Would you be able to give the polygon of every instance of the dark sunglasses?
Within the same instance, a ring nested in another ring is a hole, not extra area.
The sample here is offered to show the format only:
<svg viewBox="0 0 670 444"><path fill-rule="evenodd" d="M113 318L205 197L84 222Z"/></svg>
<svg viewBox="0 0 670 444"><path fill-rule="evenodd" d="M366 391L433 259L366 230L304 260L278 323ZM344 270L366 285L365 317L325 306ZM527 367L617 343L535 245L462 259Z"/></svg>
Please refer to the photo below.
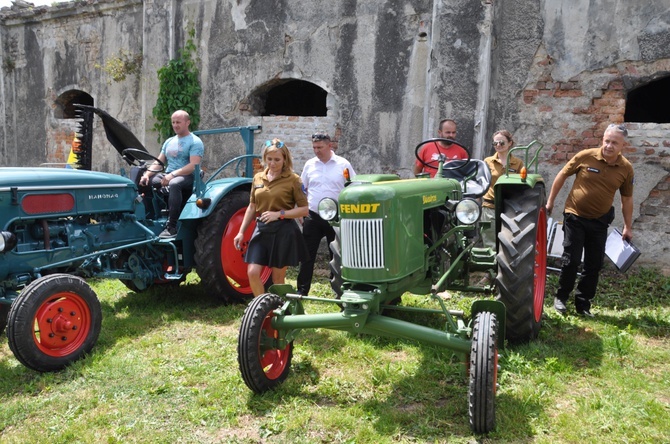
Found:
<svg viewBox="0 0 670 444"><path fill-rule="evenodd" d="M503 141L494 141L492 144L493 147L497 147L495 146L499 145L501 146L506 145L507 142Z"/></svg>
<svg viewBox="0 0 670 444"><path fill-rule="evenodd" d="M319 141L326 140L330 140L330 136L328 134L324 133L314 133L312 136L312 141Z"/></svg>
<svg viewBox="0 0 670 444"><path fill-rule="evenodd" d="M278 148L282 148L284 145L285 144L281 141L277 141L276 144L272 144L274 143L270 140L266 140L265 145L266 147L275 146Z"/></svg>

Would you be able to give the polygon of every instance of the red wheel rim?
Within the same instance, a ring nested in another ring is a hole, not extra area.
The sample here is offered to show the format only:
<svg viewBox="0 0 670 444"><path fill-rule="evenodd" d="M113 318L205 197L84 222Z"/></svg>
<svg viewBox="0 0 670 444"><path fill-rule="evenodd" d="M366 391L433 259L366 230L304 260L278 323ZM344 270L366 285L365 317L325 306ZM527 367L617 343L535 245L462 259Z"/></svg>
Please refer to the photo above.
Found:
<svg viewBox="0 0 670 444"><path fill-rule="evenodd" d="M279 378L282 374L287 366L290 353L290 344L283 349L265 348L259 344L260 363L267 378L273 380ZM263 322L262 331L266 339L277 338L278 334L277 330L272 327L271 323L274 313L270 313Z"/></svg>
<svg viewBox="0 0 670 444"><path fill-rule="evenodd" d="M246 208L240 208L230 219L224 230L221 240L220 253L222 269L231 284L235 286L237 291L246 294L251 294L252 292L247 274L247 265L244 261L244 255L246 251L248 242L254 230L256 225L254 220L247 229L244 234L243 246L241 251L236 249L233 241L238 232L243 220ZM267 282L271 275L271 269L266 266L261 274L261 282Z"/></svg>
<svg viewBox="0 0 670 444"><path fill-rule="evenodd" d="M534 279L534 310L535 322L540 322L542 314L545 293L546 279L547 253L547 229L546 210L543 205L540 209L537 224L535 248Z"/></svg>
<svg viewBox="0 0 670 444"><path fill-rule="evenodd" d="M89 307L85 300L76 293L66 292L60 292L50 299L44 302L38 309L34 318L34 327L33 338L39 350L46 355L54 357L63 357L71 354L81 348L91 329L91 315Z"/></svg>

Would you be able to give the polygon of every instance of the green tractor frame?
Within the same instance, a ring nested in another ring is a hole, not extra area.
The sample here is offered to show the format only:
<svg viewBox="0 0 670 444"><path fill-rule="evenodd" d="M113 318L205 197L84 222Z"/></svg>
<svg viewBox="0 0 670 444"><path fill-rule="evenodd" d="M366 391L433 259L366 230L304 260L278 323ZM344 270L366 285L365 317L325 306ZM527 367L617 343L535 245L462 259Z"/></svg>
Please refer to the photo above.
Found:
<svg viewBox="0 0 670 444"><path fill-rule="evenodd" d="M527 341L537 337L541 324L546 278L546 232L545 185L537 171L538 155L543 145L535 141L528 145L514 148L514 153L521 153L527 169L533 168L534 173L506 174L495 183L495 208L497 224L497 251L480 246L480 233L489 223L480 222L480 199L489 187L490 173L484 161L471 159L441 163L434 178L399 179L396 175L361 175L354 177L342 191L337 202L326 199L320 203L320 215L331 222L337 235L330 247L333 257L329 265L333 275L331 285L338 298L329 298L299 295L290 285L273 285L267 293L253 299L245 310L238 337L238 362L243 380L252 391L259 394L275 388L287 378L290 370L294 343L302 330L320 328L419 341L444 347L457 355L466 366L469 377L468 403L471 429L477 433L487 433L495 428L495 400L498 371L498 351L504 347L506 337L511 342ZM477 300L472 303L469 319L462 311L449 309L438 293L443 291L490 292L491 288L471 284L470 277L475 271L495 273L497 298ZM392 316L397 311L444 316L444 329L438 329ZM441 307L429 309L402 305L402 295L406 292L431 295ZM332 312L307 314L304 307L306 301L332 305ZM426 143L446 139L430 139L418 145L415 153Z"/></svg>

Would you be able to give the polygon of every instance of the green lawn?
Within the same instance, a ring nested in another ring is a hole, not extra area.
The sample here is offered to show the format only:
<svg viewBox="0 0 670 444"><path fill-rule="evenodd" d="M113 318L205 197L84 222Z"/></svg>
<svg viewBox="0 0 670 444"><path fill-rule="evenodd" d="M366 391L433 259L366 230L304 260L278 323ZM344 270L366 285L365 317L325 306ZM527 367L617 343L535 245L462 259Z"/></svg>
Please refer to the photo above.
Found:
<svg viewBox="0 0 670 444"><path fill-rule="evenodd" d="M324 330L305 331L295 343L292 374L276 392L253 395L240 378L237 362L237 336L244 305L224 306L200 287L195 273L177 289L155 289L138 295L114 280L92 282L103 306L102 334L91 355L57 374L39 374L24 367L13 357L3 334L0 349L0 442L106 443L127 442L316 443L465 442L614 443L670 442L670 279L649 268L622 275L610 270L603 275L592 319L558 316L551 307L552 297L546 298L544 323L538 340L502 351L497 402L497 430L486 437L473 436L468 426L467 385L459 364L448 351L418 343ZM322 278L313 287L313 294L330 295L328 282ZM454 293L451 303L460 308L468 307L472 299ZM557 276L551 275L546 295L552 295ZM416 304L426 304L424 296L406 298ZM308 302L308 311L325 310ZM295 271L288 278L294 284Z"/></svg>

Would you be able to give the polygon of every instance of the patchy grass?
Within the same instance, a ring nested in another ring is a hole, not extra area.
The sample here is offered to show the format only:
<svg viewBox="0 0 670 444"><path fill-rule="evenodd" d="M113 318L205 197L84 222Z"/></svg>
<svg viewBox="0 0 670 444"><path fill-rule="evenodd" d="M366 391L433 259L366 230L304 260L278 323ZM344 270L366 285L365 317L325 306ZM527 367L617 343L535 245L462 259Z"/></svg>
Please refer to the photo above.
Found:
<svg viewBox="0 0 670 444"><path fill-rule="evenodd" d="M0 349L0 442L80 442L210 442L233 443L283 442L289 443L494 442L670 442L670 279L649 268L622 275L608 269L603 276L593 310L596 319L558 316L550 306L557 276L549 276L543 328L537 341L507 348L501 353L497 410L497 429L486 437L473 436L468 426L467 385L460 364L448 351L432 346L401 340L357 335L327 330L307 330L296 340L292 370L288 380L274 392L254 396L242 382L237 365L237 336L244 305L224 306L203 291L194 273L179 287L135 294L116 281L97 281L92 284L101 301L104 315L101 336L91 355L56 374L40 374L24 368L11 354L4 337ZM325 274L319 273L312 294L331 295ZM447 305L467 309L473 296L454 295ZM308 303L308 312L328 310L321 304ZM425 298L411 296L412 304L426 304ZM289 274L289 283L296 277L294 269Z"/></svg>

